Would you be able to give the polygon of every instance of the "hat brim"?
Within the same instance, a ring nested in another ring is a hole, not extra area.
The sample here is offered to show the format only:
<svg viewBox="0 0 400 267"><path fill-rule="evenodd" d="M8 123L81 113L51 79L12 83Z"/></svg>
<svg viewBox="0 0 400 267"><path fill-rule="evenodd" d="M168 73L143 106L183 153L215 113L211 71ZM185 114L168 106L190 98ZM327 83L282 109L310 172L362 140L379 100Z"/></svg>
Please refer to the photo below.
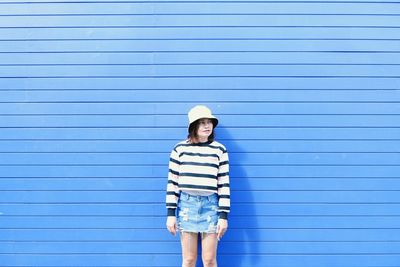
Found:
<svg viewBox="0 0 400 267"><path fill-rule="evenodd" d="M200 118L196 120L191 123L190 124L188 128L188 132L190 132L191 128L193 127L195 123L201 119L211 119L213 124L213 129L215 129L218 124L218 119L215 117L202 117L204 118Z"/></svg>

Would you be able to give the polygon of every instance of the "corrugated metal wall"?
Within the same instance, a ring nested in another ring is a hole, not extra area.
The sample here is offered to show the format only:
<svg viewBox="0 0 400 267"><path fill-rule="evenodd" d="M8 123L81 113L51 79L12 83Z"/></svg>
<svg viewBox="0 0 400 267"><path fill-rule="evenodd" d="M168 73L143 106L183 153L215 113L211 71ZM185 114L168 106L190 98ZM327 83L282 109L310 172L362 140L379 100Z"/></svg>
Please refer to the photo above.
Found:
<svg viewBox="0 0 400 267"><path fill-rule="evenodd" d="M171 237L165 229L164 194L169 153L175 143L186 136L187 110L198 102L210 106L222 122L216 134L231 154L232 209L229 234L224 237L219 249L219 266L323 267L400 266L400 129L399 83L400 66L400 4L395 1L239 1L142 1L7 0L0 3L0 258L0 266L44 267L79 266L180 266L180 247L178 239Z"/></svg>

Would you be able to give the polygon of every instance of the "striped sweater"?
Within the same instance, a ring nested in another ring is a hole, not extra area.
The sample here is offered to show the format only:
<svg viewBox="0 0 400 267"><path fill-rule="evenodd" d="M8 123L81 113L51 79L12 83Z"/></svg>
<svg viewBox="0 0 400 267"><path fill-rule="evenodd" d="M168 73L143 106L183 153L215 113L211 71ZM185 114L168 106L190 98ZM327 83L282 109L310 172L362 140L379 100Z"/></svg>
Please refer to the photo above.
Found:
<svg viewBox="0 0 400 267"><path fill-rule="evenodd" d="M170 155L168 178L166 201L166 206L168 210L168 216L175 216L175 212L181 190L193 190L213 193L217 193L219 198L218 213L220 218L226 219L230 209L230 195L229 172L229 162L227 149L217 141L191 144L186 140L176 144Z"/></svg>

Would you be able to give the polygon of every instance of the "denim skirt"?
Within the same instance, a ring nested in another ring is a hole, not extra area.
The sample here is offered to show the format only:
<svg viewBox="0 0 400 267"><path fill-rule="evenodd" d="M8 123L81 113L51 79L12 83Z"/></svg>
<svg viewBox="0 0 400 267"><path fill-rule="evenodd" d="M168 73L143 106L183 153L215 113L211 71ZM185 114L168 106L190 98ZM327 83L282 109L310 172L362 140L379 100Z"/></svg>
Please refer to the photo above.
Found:
<svg viewBox="0 0 400 267"><path fill-rule="evenodd" d="M209 196L203 196L191 195L185 192L181 192L178 202L177 215L177 222L179 231L183 232L204 233L216 233L217 229L218 217L218 195L215 193Z"/></svg>

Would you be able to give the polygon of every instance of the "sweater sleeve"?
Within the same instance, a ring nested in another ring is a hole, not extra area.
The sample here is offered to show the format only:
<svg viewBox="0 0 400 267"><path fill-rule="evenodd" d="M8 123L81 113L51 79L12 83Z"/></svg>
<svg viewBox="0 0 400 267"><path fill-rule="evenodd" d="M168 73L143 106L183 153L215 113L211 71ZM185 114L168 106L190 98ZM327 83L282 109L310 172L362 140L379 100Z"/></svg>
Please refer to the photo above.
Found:
<svg viewBox="0 0 400 267"><path fill-rule="evenodd" d="M218 186L219 206L218 210L219 214L219 218L223 219L227 219L228 215L230 211L230 192L229 169L229 164L228 151L224 150L220 159L218 175Z"/></svg>
<svg viewBox="0 0 400 267"><path fill-rule="evenodd" d="M179 196L178 180L179 174L179 168L180 164L178 152L177 151L175 147L174 150L170 153L169 167L168 176L168 180L166 194L166 201L167 215L170 216L176 216L175 212L177 207L177 204Z"/></svg>

